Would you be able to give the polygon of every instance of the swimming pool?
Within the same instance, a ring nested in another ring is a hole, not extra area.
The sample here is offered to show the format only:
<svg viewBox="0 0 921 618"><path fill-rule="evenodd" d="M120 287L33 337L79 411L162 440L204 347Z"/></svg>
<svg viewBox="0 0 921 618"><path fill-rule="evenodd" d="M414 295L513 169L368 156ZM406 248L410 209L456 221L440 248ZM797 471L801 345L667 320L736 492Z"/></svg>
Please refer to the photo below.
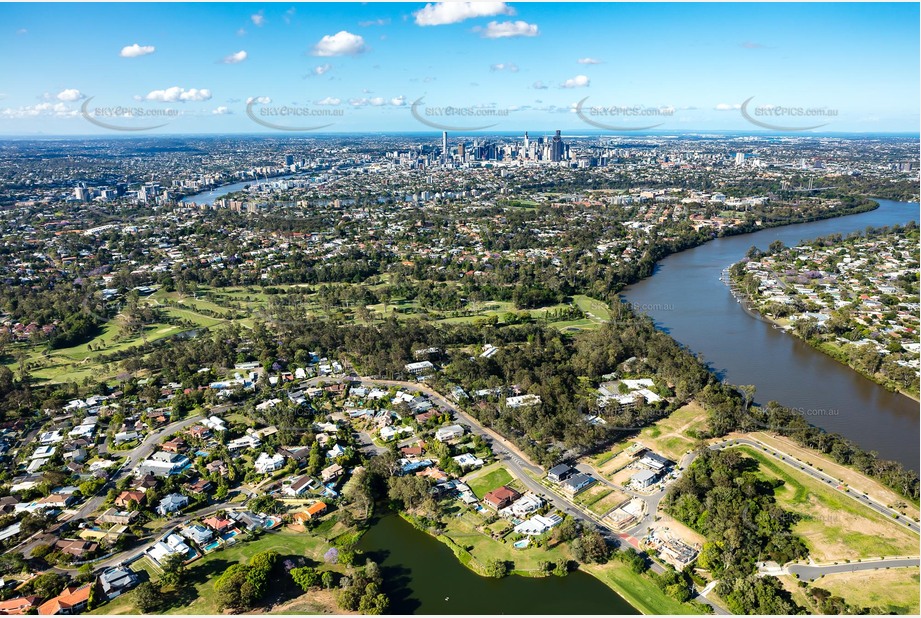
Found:
<svg viewBox="0 0 921 618"><path fill-rule="evenodd" d="M513 545L516 549L523 549L527 547L530 543L530 539L522 539L513 543Z"/></svg>
<svg viewBox="0 0 921 618"><path fill-rule="evenodd" d="M208 544L204 546L203 545L203 550L207 553L208 553L215 550L216 549L220 546L220 542L219 540L215 540Z"/></svg>

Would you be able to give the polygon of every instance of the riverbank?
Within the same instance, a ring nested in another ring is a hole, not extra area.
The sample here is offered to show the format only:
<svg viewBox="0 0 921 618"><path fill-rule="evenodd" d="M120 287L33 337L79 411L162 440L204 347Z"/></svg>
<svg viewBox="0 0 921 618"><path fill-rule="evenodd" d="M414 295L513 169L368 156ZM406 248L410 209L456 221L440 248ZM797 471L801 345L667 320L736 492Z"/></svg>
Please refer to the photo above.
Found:
<svg viewBox="0 0 921 618"><path fill-rule="evenodd" d="M748 315L801 340L812 348L879 385L891 392L903 395L921 404L921 395L907 390L878 373L870 373L854 366L849 357L839 346L827 341L821 341L814 337L804 337L789 324L767 315L763 312L762 308L751 295L744 293L741 278L732 275L732 268L728 268L727 273L727 280L731 293L738 302L740 306Z"/></svg>
<svg viewBox="0 0 921 618"><path fill-rule="evenodd" d="M411 516L401 512L400 517L419 531L440 542L450 549L460 564L479 577L489 578L485 564L491 560L503 560L514 564L508 575L530 578L557 578L562 576L539 571L537 564L543 561L551 562L555 566L561 561L569 562L572 558L568 547L561 542L550 548L530 548L522 550L514 549L510 544L499 541L468 527L458 517L452 517L446 522L444 531L437 535L422 526ZM605 564L579 565L578 572L584 573L599 581L644 615L689 615L706 613L703 606L675 601L662 592L650 575L634 573L627 564L621 562L614 558ZM561 577L573 577L573 571Z"/></svg>

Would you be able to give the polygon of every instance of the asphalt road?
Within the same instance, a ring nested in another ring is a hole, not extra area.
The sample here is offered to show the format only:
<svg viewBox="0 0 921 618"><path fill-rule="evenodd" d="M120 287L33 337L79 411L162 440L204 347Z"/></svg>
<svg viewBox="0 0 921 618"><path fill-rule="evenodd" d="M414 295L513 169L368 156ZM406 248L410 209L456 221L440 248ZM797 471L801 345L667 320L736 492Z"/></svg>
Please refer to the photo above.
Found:
<svg viewBox="0 0 921 618"><path fill-rule="evenodd" d="M747 438L735 438L714 444L708 448L715 450L740 445L747 445L794 468L818 481L839 489L841 493L911 530L916 533L921 534L921 526L916 522L873 500L864 494L856 492L845 486L841 486L838 480L809 465L781 452L777 449L765 445L755 440Z"/></svg>
<svg viewBox="0 0 921 618"><path fill-rule="evenodd" d="M891 568L920 567L921 561L917 558L909 558L903 559L896 558L882 560L842 563L834 565L812 565L790 564L783 568L787 573L798 575L802 580L809 581L834 573L843 573Z"/></svg>

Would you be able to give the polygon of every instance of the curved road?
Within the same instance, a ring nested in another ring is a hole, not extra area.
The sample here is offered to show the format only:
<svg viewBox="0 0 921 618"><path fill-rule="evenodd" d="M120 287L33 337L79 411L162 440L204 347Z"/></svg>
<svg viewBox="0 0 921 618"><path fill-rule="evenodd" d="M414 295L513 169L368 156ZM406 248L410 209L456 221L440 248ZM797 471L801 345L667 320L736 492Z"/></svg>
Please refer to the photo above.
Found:
<svg viewBox="0 0 921 618"><path fill-rule="evenodd" d="M801 580L811 581L830 574L894 568L919 567L921 563L918 558L894 558L890 559L844 563L829 565L816 565L788 564L782 571L799 576Z"/></svg>
<svg viewBox="0 0 921 618"><path fill-rule="evenodd" d="M712 451L741 445L745 445L757 449L783 463L794 468L818 481L835 487L843 494L866 506L888 518L917 533L921 534L921 527L918 523L898 513L863 494L853 491L848 487L841 485L838 480L820 471L813 466L787 455L776 449L751 438L732 438L708 446Z"/></svg>

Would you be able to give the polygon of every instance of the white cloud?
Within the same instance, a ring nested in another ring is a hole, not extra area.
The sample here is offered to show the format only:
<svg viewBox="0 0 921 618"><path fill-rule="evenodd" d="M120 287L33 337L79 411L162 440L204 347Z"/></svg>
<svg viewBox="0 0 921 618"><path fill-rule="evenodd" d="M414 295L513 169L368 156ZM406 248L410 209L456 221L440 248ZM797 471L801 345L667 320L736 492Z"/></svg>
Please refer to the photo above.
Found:
<svg viewBox="0 0 921 618"><path fill-rule="evenodd" d="M197 89L193 88L187 90L183 88L174 86L163 90L153 90L146 95L145 99L149 101L172 102L203 101L211 99L212 95L210 89Z"/></svg>
<svg viewBox="0 0 921 618"><path fill-rule="evenodd" d="M589 57L586 57L578 59L578 63L580 64L591 65L600 64L603 62L598 59Z"/></svg>
<svg viewBox="0 0 921 618"><path fill-rule="evenodd" d="M236 33L239 36L243 36L247 33L246 32L245 28L242 27L238 29Z"/></svg>
<svg viewBox="0 0 921 618"><path fill-rule="evenodd" d="M341 104L341 99L334 97L326 97L314 103L317 105L323 105L336 106Z"/></svg>
<svg viewBox="0 0 921 618"><path fill-rule="evenodd" d="M390 24L391 19L387 18L385 19L367 20L358 22L359 27L382 26Z"/></svg>
<svg viewBox="0 0 921 618"><path fill-rule="evenodd" d="M77 101L86 98L79 90L75 89L65 89L56 95L56 98L61 101L70 102Z"/></svg>
<svg viewBox="0 0 921 618"><path fill-rule="evenodd" d="M333 35L326 35L314 46L313 55L324 57L361 54L367 50L363 37L348 32L343 30Z"/></svg>
<svg viewBox="0 0 921 618"><path fill-rule="evenodd" d="M263 96L258 97L247 97L246 104L248 105L253 102L261 104L267 104L271 103L271 98Z"/></svg>
<svg viewBox="0 0 921 618"><path fill-rule="evenodd" d="M518 72L519 68L518 66L512 63L498 63L490 66L490 70L495 72L497 71L501 71Z"/></svg>
<svg viewBox="0 0 921 618"><path fill-rule="evenodd" d="M504 15L514 15L515 11L504 2L495 2L480 1L476 2L440 2L428 5L414 13L415 23L420 26L434 26L458 23L471 18Z"/></svg>
<svg viewBox="0 0 921 618"><path fill-rule="evenodd" d="M155 46L149 45L142 46L136 43L135 44L123 47L120 52L120 57L131 58L138 57L154 53L156 50Z"/></svg>
<svg viewBox="0 0 921 618"><path fill-rule="evenodd" d="M377 97L367 98L365 97L349 99L348 104L356 107L372 106L379 107L388 105L397 106L405 106L405 98L402 94L401 96L389 99L389 100L383 97Z"/></svg>
<svg viewBox="0 0 921 618"><path fill-rule="evenodd" d="M321 76L326 73L332 68L331 64L326 63L321 65L316 66L313 70L313 75Z"/></svg>
<svg viewBox="0 0 921 618"><path fill-rule="evenodd" d="M532 88L537 89L546 89L549 87L540 80L536 80L532 85Z"/></svg>
<svg viewBox="0 0 921 618"><path fill-rule="evenodd" d="M565 88L571 88L586 87L590 85L590 80L587 76L583 75L578 75L574 77L569 79L568 79L561 84L560 87Z"/></svg>
<svg viewBox="0 0 921 618"><path fill-rule="evenodd" d="M537 24L530 24L521 20L516 21L498 22L493 21L489 23L485 29L475 29L475 31L481 31L481 37L493 39L517 37L533 37L539 35L539 30Z"/></svg>
<svg viewBox="0 0 921 618"><path fill-rule="evenodd" d="M233 113L228 107L224 106L220 106L215 109L212 112L213 115L228 115Z"/></svg>
<svg viewBox="0 0 921 618"><path fill-rule="evenodd" d="M19 28L16 33L19 35L23 35L28 33L28 30L25 28Z"/></svg>
<svg viewBox="0 0 921 618"><path fill-rule="evenodd" d="M718 111L728 111L742 108L740 104L733 104L719 103L713 108Z"/></svg>
<svg viewBox="0 0 921 618"><path fill-rule="evenodd" d="M234 64L239 63L245 60L248 56L247 52L244 49L223 58L222 62L225 64Z"/></svg>
<svg viewBox="0 0 921 618"><path fill-rule="evenodd" d="M34 105L21 107L17 109L7 108L0 112L0 116L8 118L23 118L41 116L66 117L77 116L77 110L71 110L68 106L61 102L55 103L45 102Z"/></svg>
<svg viewBox="0 0 921 618"><path fill-rule="evenodd" d="M259 27L263 26L266 22L263 11L259 11L259 12L250 16L251 21L255 26Z"/></svg>

